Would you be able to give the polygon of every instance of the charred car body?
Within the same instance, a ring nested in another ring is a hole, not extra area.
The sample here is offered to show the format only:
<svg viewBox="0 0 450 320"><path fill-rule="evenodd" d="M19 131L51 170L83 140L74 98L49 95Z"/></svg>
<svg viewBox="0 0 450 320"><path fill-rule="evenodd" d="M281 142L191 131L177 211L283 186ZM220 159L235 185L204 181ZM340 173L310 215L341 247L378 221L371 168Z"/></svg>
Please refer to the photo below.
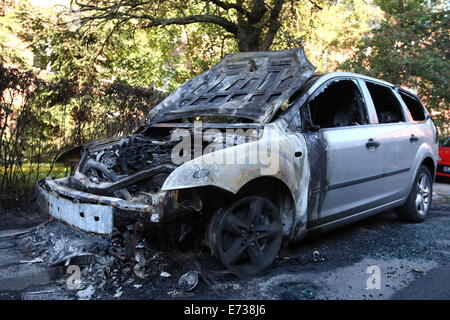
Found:
<svg viewBox="0 0 450 320"><path fill-rule="evenodd" d="M348 73L315 74L302 49L280 51L230 54L210 70L186 82L152 110L145 125L129 136L91 143L66 152L58 160L79 159L75 174L67 178L54 180L49 178L39 182L39 202L41 207L55 217L83 230L104 234L112 233L114 217L129 215L158 226L182 216L201 224L209 245L228 269L242 275L254 275L268 268L275 259L283 240L299 240L310 234L346 224L391 208L396 208L401 218L416 221L424 220L430 206L437 159L437 132L431 118L416 96L389 83L361 75Z"/></svg>

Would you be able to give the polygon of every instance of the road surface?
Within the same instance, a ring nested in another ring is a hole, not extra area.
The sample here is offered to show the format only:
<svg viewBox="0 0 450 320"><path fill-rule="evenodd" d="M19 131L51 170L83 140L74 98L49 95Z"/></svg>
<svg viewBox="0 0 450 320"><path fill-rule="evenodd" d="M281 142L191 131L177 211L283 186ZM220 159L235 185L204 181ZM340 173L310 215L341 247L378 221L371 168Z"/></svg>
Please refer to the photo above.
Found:
<svg viewBox="0 0 450 320"><path fill-rule="evenodd" d="M354 224L292 244L282 250L273 269L266 275L251 279L243 279L221 272L221 265L206 251L184 255L154 251L144 259L142 270L134 271L120 259L118 253L111 253L111 240L74 230L56 221L21 235L9 236L17 231L11 229L28 228L46 219L35 212L9 212L0 216L0 299L168 299L173 298L196 299L450 299L450 184L436 183L434 187L434 200L428 219L422 223L406 223L398 220L394 212L386 212ZM48 268L48 261L61 247L61 243L93 253L96 257L95 264L82 268L79 286L70 289L67 267L62 264ZM179 289L178 280L183 273L193 269L198 270L206 276L206 281L201 276L197 285L190 293ZM139 273L147 280L139 279Z"/></svg>

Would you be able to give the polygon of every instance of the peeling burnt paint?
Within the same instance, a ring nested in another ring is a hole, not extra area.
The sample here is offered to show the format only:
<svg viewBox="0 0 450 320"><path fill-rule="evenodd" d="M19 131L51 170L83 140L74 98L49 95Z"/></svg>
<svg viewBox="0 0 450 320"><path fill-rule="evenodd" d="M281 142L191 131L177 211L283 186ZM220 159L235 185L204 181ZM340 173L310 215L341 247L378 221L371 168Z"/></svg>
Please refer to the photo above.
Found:
<svg viewBox="0 0 450 320"><path fill-rule="evenodd" d="M308 192L309 196L307 212L308 216L308 223L319 218L320 209L326 194L326 188L328 184L327 179L327 146L326 141L322 133L318 132L312 132L308 133L304 133L303 135L306 141L308 151L308 160L311 174L309 184L309 188Z"/></svg>

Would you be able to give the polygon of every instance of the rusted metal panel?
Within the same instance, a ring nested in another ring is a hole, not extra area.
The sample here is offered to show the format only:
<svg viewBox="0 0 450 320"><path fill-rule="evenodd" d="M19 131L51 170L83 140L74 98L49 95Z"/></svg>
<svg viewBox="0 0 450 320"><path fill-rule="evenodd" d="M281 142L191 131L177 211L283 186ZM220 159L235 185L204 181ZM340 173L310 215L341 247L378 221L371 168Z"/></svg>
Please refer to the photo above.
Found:
<svg viewBox="0 0 450 320"><path fill-rule="evenodd" d="M205 115L225 115L246 118L262 123L268 123L282 104L286 100L305 83L308 78L312 75L315 68L307 59L303 49L293 49L291 50L236 53L227 55L219 63L209 70L191 79L182 85L158 105L150 111L148 118L150 123L154 123L186 117Z"/></svg>

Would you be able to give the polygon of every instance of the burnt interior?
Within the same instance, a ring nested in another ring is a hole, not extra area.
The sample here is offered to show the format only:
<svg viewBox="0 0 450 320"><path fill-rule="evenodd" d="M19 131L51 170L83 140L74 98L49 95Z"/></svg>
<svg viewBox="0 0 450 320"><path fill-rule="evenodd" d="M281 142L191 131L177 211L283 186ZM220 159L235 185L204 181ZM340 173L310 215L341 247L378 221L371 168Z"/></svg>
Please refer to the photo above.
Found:
<svg viewBox="0 0 450 320"><path fill-rule="evenodd" d="M323 128L341 127L367 124L368 120L361 92L355 82L351 80L338 80L330 83L318 94L309 101L309 108L313 124Z"/></svg>

